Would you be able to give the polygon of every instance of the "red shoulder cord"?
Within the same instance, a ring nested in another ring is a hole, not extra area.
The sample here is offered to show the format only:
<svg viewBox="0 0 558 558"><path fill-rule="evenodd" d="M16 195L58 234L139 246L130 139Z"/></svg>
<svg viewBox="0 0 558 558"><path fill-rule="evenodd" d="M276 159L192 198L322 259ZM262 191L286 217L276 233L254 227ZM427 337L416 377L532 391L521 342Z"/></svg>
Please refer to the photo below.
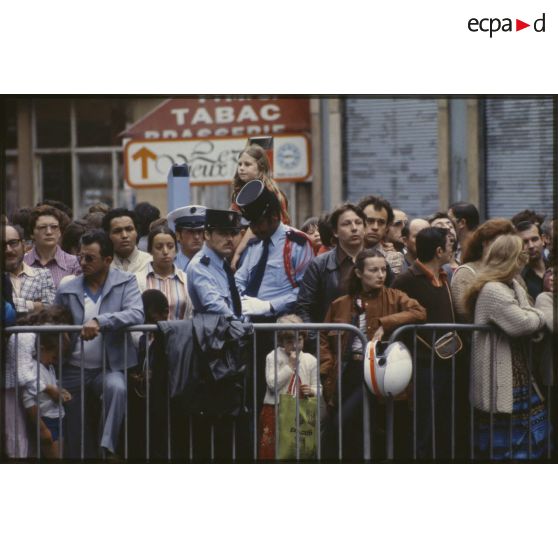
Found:
<svg viewBox="0 0 558 558"><path fill-rule="evenodd" d="M284 265L286 273L293 288L297 288L298 285L295 278L296 274L308 261L303 261L297 269L293 270L292 263L292 242L287 235L285 243L283 255L284 259ZM306 238L311 247L311 240L306 233L296 230L297 234L303 234Z"/></svg>

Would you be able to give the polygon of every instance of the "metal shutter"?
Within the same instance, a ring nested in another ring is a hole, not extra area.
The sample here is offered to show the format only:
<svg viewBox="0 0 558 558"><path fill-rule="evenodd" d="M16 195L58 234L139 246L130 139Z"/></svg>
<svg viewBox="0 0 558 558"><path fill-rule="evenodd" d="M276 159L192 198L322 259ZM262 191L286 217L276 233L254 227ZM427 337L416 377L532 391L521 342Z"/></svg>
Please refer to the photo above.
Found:
<svg viewBox="0 0 558 558"><path fill-rule="evenodd" d="M486 149L486 183L487 217L504 217L509 218L523 209L531 209L544 214L550 214L553 202L552 184L553 180L553 107L551 98L523 99L487 99L485 103Z"/></svg>
<svg viewBox="0 0 558 558"><path fill-rule="evenodd" d="M437 146L438 124L438 106L436 99L379 99L347 98L345 102L345 122L344 133L345 155L345 198L351 201L356 201L369 194L380 195L390 201L393 207L401 208L411 217L427 216L439 209L438 188L438 151Z"/></svg>

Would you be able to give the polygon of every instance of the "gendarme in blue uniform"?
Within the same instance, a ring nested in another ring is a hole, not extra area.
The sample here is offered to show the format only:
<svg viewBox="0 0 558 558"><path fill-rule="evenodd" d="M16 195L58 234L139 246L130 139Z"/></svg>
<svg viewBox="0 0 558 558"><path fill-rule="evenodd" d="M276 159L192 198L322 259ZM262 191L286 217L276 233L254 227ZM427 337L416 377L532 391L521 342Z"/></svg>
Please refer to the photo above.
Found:
<svg viewBox="0 0 558 558"><path fill-rule="evenodd" d="M225 260L205 244L200 251L192 258L186 272L188 289L195 313L215 313L232 316L233 308L227 276L223 266Z"/></svg>
<svg viewBox="0 0 558 558"><path fill-rule="evenodd" d="M175 257L174 264L180 269L185 272L187 272L187 269L191 260L190 260L180 249Z"/></svg>
<svg viewBox="0 0 558 558"><path fill-rule="evenodd" d="M305 241L304 243L292 242L291 247L291 276L298 286L293 286L285 268L284 254L285 244L287 240L287 231L292 230L281 222L271 238L269 249L269 253L262 281L256 297L270 302L275 315L283 314L293 311L299 289L298 287L306 269L313 256L313 251L310 243ZM263 249L263 241L251 241L246 249L246 255L242 265L235 276L237 286L241 296L245 292L250 276L260 259ZM304 234L294 231L300 235Z"/></svg>

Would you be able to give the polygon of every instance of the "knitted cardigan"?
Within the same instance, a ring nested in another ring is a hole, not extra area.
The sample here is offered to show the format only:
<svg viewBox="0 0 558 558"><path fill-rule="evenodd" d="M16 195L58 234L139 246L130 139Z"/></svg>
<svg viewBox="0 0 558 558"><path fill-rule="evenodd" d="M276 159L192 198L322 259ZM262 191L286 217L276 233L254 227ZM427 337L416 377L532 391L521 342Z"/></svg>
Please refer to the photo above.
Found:
<svg viewBox="0 0 558 558"><path fill-rule="evenodd" d="M513 389L512 356L509 338L525 336L540 330L545 324L542 312L530 306L527 293L514 278L511 287L501 282L489 282L484 285L479 294L475 308L475 324L480 325L492 324L498 327L496 333L478 332L473 333L471 368L471 380L470 395L471 403L477 408L486 412L492 411L502 413L511 413L513 405ZM491 385L491 363L494 368L494 378ZM491 336L493 340L494 352L491 351Z"/></svg>

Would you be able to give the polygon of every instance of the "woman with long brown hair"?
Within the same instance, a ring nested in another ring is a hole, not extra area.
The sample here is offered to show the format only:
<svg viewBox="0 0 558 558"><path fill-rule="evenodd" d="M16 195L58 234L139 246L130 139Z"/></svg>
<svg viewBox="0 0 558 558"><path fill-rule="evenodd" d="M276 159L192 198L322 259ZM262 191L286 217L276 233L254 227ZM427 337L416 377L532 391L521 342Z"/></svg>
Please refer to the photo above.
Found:
<svg viewBox="0 0 558 558"><path fill-rule="evenodd" d="M325 323L342 323L354 325L361 330L368 340L381 340L387 337L401 325L426 321L426 311L418 302L399 290L385 287L387 268L385 256L376 249L366 249L357 255L354 266L349 277L348 294L333 301L324 320ZM328 412L328 438L330 447L325 450L330 451L336 448L336 431L335 422L338 418L337 398L337 336L341 335L341 357L344 367L341 382L343 433L343 454L346 459L357 461L362 459L362 397L363 371L365 348L359 338L352 333L331 331L322 331L320 335L320 345L321 353L320 370Z"/></svg>
<svg viewBox="0 0 558 558"><path fill-rule="evenodd" d="M535 459L544 455L547 448L548 428L546 410L530 369L528 345L530 336L544 327L544 315L530 305L527 293L515 278L518 272L527 263L521 239L516 234L508 234L497 237L488 248L474 280L465 297L465 305L475 324L496 326L496 332L477 332L473 333L472 352L470 400L476 410L475 425L475 442L476 456L484 459L505 460Z"/></svg>

